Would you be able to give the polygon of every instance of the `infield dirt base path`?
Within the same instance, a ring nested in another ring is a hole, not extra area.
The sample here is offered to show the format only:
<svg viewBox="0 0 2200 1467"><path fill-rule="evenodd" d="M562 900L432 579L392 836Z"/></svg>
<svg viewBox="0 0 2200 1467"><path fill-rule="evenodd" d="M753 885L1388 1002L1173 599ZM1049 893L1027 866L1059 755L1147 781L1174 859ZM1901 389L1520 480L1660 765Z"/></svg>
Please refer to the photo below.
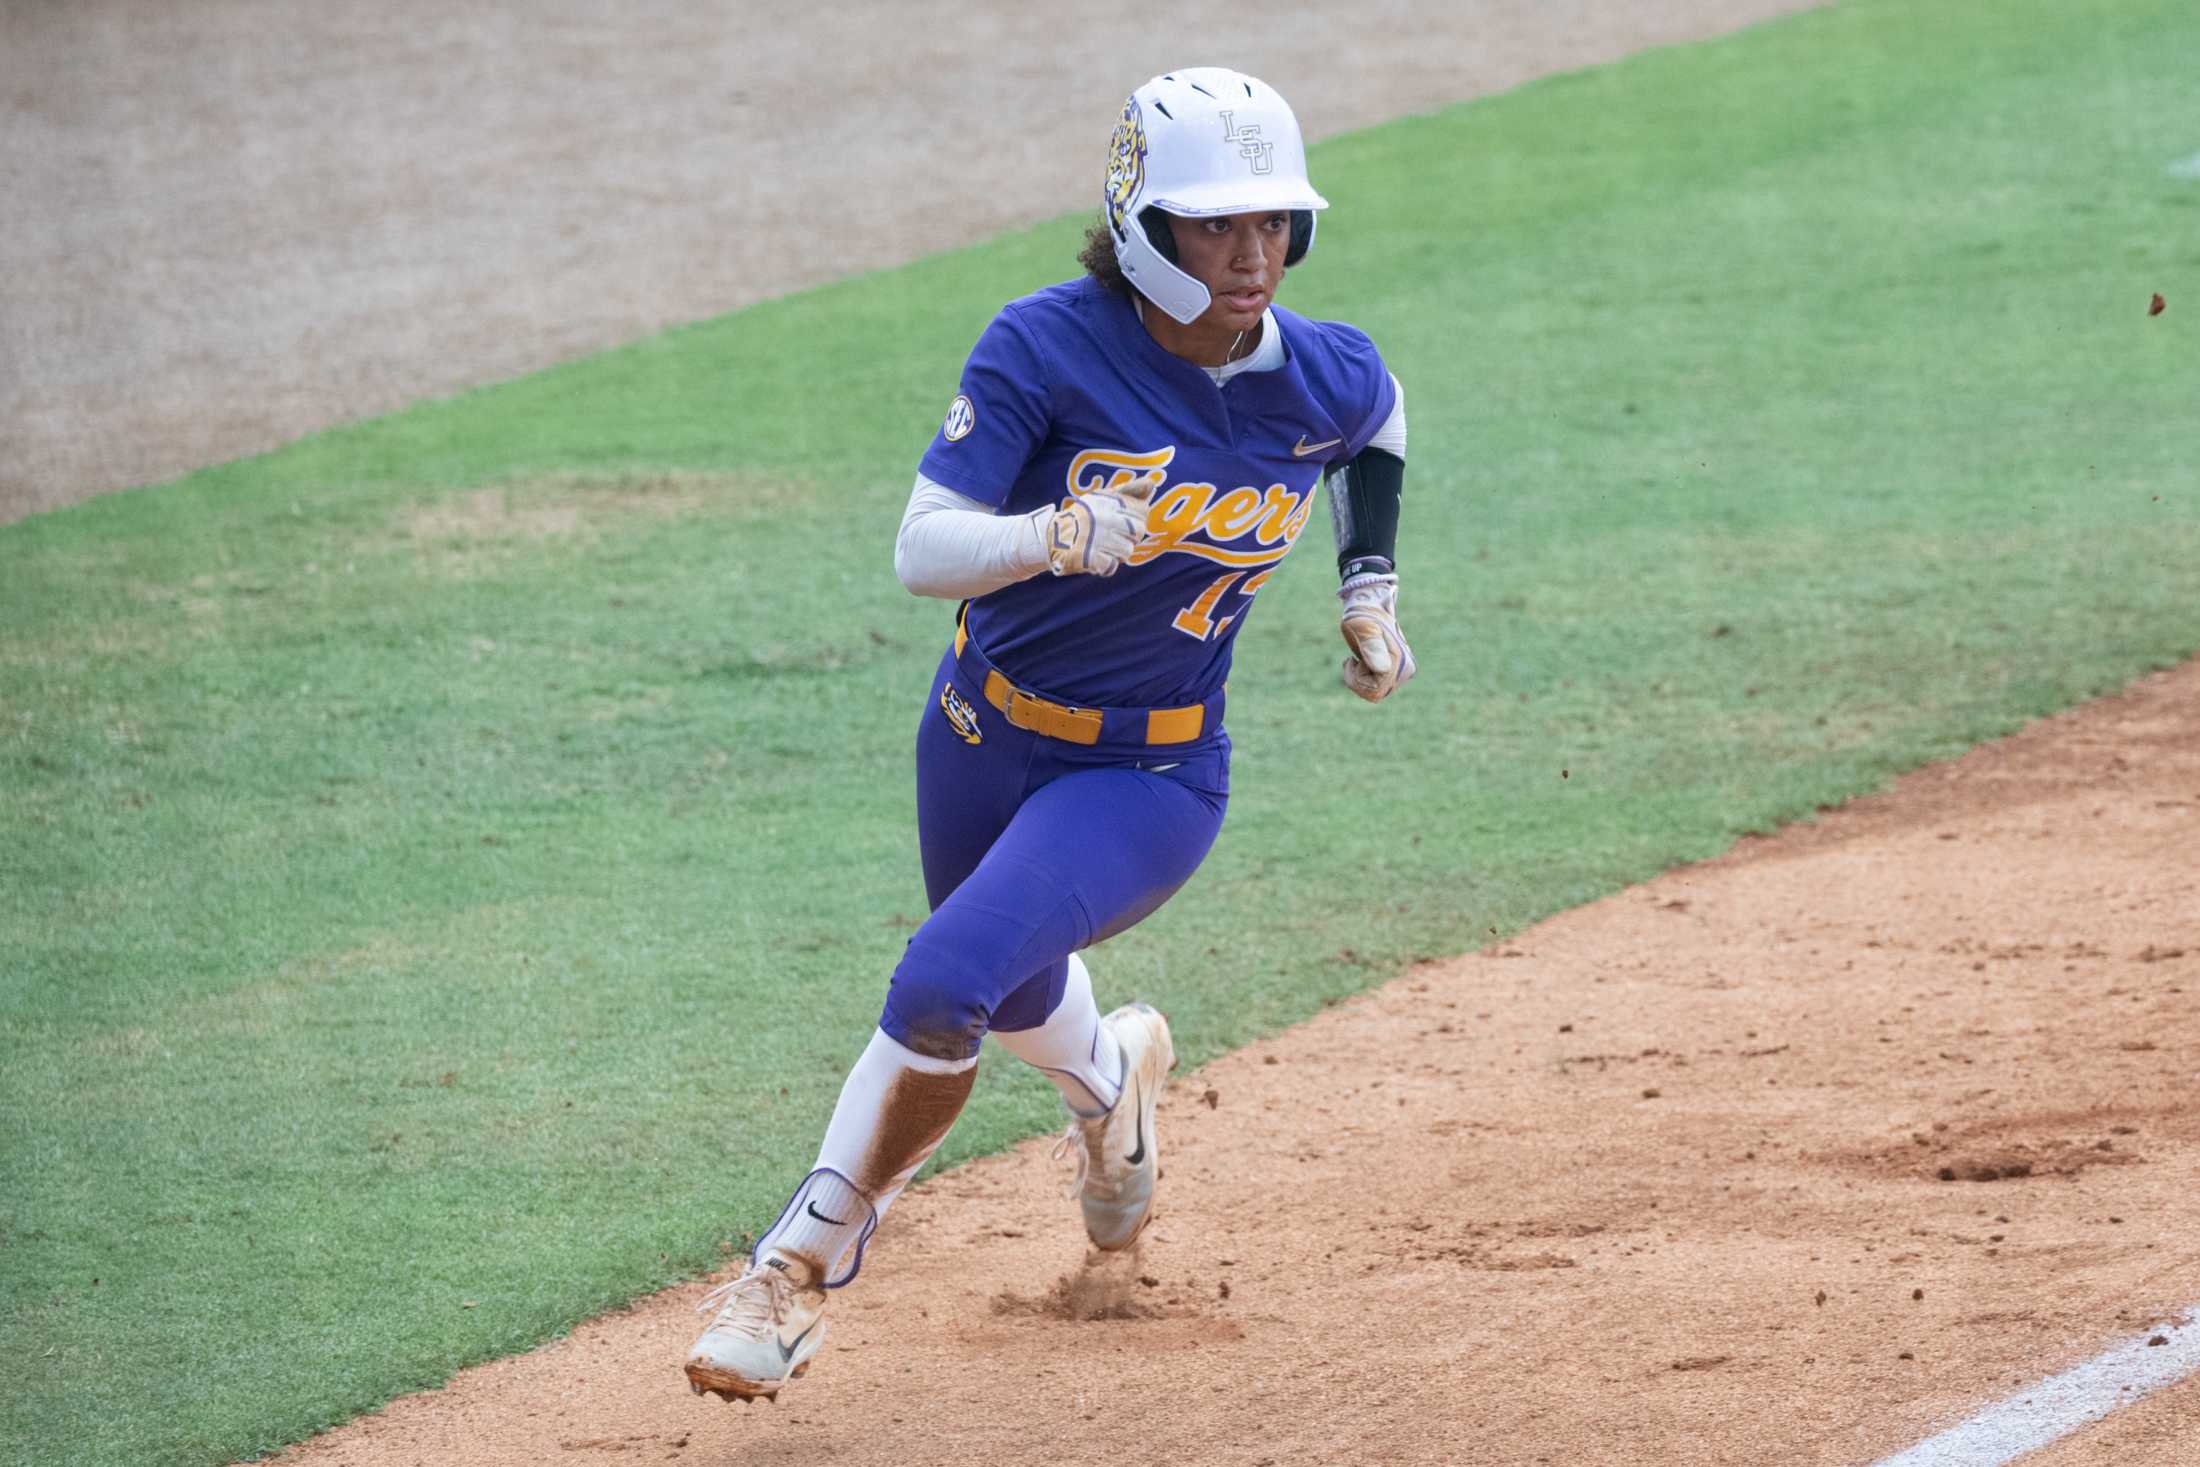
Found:
<svg viewBox="0 0 2200 1467"><path fill-rule="evenodd" d="M2200 665L2186 665L1802 826L1543 923L1500 947L1434 964L1175 1082L1159 1114L1164 1174L1156 1220L1134 1257L1091 1260L1044 1141L961 1168L911 1192L887 1218L862 1279L830 1305L826 1346L776 1408L692 1397L680 1372L703 1284L663 1294L526 1357L491 1364L294 1451L296 1467L582 1463L1298 1463L1865 1464L2200 1302L2200 1017ZM2043 1464L2191 1464L2200 1438L2200 1383L2190 1381L2047 1449Z"/></svg>

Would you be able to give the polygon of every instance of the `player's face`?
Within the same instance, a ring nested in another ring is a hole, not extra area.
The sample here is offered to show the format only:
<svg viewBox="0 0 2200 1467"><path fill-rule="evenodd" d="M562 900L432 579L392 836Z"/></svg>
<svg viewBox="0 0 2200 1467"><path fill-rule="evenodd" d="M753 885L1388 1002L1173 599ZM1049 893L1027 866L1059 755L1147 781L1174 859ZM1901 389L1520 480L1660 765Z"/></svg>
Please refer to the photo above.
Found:
<svg viewBox="0 0 2200 1467"><path fill-rule="evenodd" d="M1180 269L1209 288L1213 300L1207 312L1194 324L1242 332L1255 326L1281 284L1290 235L1289 213L1280 211L1197 218L1170 217Z"/></svg>

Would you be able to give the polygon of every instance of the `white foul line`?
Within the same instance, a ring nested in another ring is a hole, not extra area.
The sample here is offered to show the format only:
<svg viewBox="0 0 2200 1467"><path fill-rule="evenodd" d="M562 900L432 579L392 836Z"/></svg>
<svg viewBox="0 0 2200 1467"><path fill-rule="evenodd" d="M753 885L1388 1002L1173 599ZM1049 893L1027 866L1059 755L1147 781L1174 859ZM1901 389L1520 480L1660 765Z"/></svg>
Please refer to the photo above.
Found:
<svg viewBox="0 0 2200 1467"><path fill-rule="evenodd" d="M2095 1358L1985 1408L1950 1429L1877 1463L1873 1467L1999 1467L2158 1389L2200 1372L2200 1313L2172 1325L2163 1325L2115 1346Z"/></svg>

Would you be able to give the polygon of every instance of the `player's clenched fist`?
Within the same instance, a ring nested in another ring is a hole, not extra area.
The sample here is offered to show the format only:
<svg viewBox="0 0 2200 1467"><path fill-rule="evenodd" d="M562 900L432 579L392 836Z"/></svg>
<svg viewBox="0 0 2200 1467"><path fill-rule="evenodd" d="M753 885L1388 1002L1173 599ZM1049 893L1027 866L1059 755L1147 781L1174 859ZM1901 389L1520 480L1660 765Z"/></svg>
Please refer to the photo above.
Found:
<svg viewBox="0 0 2200 1467"><path fill-rule="evenodd" d="M1075 497L1040 520L1051 570L1057 577L1076 574L1112 575L1151 534L1148 524L1152 481L1141 480L1123 488L1097 489Z"/></svg>
<svg viewBox="0 0 2200 1467"><path fill-rule="evenodd" d="M1344 661L1341 674L1344 685L1359 697L1371 702L1380 702L1413 676L1418 668L1396 621L1397 576L1393 574L1356 574L1340 587L1342 633L1350 654Z"/></svg>

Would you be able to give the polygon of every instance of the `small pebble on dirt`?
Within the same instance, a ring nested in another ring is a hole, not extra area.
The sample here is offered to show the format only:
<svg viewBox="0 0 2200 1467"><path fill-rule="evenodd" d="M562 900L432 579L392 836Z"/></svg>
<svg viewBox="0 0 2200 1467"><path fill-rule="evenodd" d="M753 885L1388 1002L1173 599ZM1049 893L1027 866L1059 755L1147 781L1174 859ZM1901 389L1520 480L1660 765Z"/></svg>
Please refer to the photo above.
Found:
<svg viewBox="0 0 2200 1467"><path fill-rule="evenodd" d="M1574 1025L1570 1023L1566 1023L1558 1026L1558 1032L1563 1033L1569 1033L1574 1031Z"/></svg>
<svg viewBox="0 0 2200 1467"><path fill-rule="evenodd" d="M1825 1291L1819 1290L1815 1296L1815 1302L1818 1307L1823 1307L1827 1301L1828 1297Z"/></svg>
<svg viewBox="0 0 2200 1467"><path fill-rule="evenodd" d="M1918 1301L1924 1299L1924 1290L1921 1288L1914 1288L1912 1296L1913 1301Z"/></svg>
<svg viewBox="0 0 2200 1467"><path fill-rule="evenodd" d="M1231 1286L1227 1280L1223 1280L1218 1283L1218 1297L1222 1299L1228 1299L1231 1295Z"/></svg>
<svg viewBox="0 0 2200 1467"><path fill-rule="evenodd" d="M1220 1098L1218 1090L1210 1088L1203 1092L1201 1099L1210 1110L1218 1108Z"/></svg>
<svg viewBox="0 0 2200 1467"><path fill-rule="evenodd" d="M1280 1062L1275 1055L1271 1054L1264 1057L1263 1063L1267 1065L1276 1065Z"/></svg>
<svg viewBox="0 0 2200 1467"><path fill-rule="evenodd" d="M1897 1358L1901 1360L1914 1360L1915 1356L1913 1352L1907 1351L1903 1351L1898 1354Z"/></svg>
<svg viewBox="0 0 2200 1467"><path fill-rule="evenodd" d="M1656 1088L1645 1088L1641 1093L1643 1099L1653 1099L1660 1098L1662 1093L1660 1089Z"/></svg>
<svg viewBox="0 0 2200 1467"><path fill-rule="evenodd" d="M2106 1220L2113 1225L2119 1225L2123 1223L2123 1218L2116 1216L2111 1216Z"/></svg>
<svg viewBox="0 0 2200 1467"><path fill-rule="evenodd" d="M2166 1345L2168 1341L2166 1336L2157 1334L2151 1337L2147 1343L2150 1347Z"/></svg>
<svg viewBox="0 0 2200 1467"><path fill-rule="evenodd" d="M1150 1275L1140 1275L1139 1282L1142 1286L1150 1288L1157 1287L1159 1283L1158 1278Z"/></svg>

